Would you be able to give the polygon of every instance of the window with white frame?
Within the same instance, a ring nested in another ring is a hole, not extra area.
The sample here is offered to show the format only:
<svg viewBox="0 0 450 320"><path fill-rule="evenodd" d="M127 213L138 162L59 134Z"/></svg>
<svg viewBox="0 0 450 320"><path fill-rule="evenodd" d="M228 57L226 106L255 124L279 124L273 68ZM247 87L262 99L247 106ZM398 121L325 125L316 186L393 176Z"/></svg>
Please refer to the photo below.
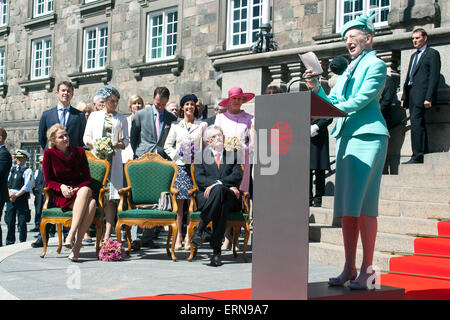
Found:
<svg viewBox="0 0 450 320"><path fill-rule="evenodd" d="M227 47L229 49L241 48L250 46L257 40L257 36L261 24L262 16L262 0L228 0Z"/></svg>
<svg viewBox="0 0 450 320"><path fill-rule="evenodd" d="M32 41L32 43L31 80L36 79L45 78L50 75L52 54L52 41L50 37L38 39Z"/></svg>
<svg viewBox="0 0 450 320"><path fill-rule="evenodd" d="M53 0L34 0L34 8L33 12L34 12L33 16L36 17L43 16L53 12L54 8L53 7Z"/></svg>
<svg viewBox="0 0 450 320"><path fill-rule="evenodd" d="M341 31L342 27L345 23L354 19L358 16L363 14L368 16L371 12L375 11L376 15L375 14L374 25L376 27L380 27L388 24L387 20L390 7L391 0L337 0L337 4L336 31L339 32Z"/></svg>
<svg viewBox="0 0 450 320"><path fill-rule="evenodd" d="M7 16L8 4L8 0L0 0L0 27L3 26L5 26L7 23Z"/></svg>
<svg viewBox="0 0 450 320"><path fill-rule="evenodd" d="M147 47L146 58L147 62L158 60L163 60L174 56L175 54L177 44L178 16L177 8L172 8L161 11L148 13L147 18Z"/></svg>
<svg viewBox="0 0 450 320"><path fill-rule="evenodd" d="M0 83L3 83L5 79L5 48L0 48Z"/></svg>
<svg viewBox="0 0 450 320"><path fill-rule="evenodd" d="M108 35L108 28L106 24L86 28L84 31L84 39L83 62L83 71L92 71L104 69L106 66L107 57Z"/></svg>

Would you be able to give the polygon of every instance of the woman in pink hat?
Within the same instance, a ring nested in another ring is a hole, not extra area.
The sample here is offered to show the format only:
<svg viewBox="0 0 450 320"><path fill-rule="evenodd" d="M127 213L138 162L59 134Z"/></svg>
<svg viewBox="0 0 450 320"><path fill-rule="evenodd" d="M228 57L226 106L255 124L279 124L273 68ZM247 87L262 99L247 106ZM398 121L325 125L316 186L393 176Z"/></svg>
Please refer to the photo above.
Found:
<svg viewBox="0 0 450 320"><path fill-rule="evenodd" d="M249 192L250 174L250 164L249 157L250 135L253 125L254 117L243 110L241 110L241 106L252 99L256 95L252 93L244 93L242 89L238 87L233 87L228 92L228 98L220 102L219 105L224 107L228 107L227 111L216 116L215 124L222 128L225 138L225 149L229 150L233 149L242 155L244 169L243 178L240 187L240 191ZM225 240L222 247L223 250L228 249L231 237L229 228L225 233Z"/></svg>

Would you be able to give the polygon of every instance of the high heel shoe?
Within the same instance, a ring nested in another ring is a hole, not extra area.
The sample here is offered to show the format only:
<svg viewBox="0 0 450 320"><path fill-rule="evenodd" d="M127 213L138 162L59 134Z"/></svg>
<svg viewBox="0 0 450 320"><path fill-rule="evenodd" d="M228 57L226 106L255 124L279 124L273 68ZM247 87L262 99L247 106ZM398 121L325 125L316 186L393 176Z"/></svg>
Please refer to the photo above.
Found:
<svg viewBox="0 0 450 320"><path fill-rule="evenodd" d="M331 286L344 286L345 283L349 281L355 280L357 277L357 272L358 271L354 270L349 278L345 278L339 277L329 278L328 285Z"/></svg>
<svg viewBox="0 0 450 320"><path fill-rule="evenodd" d="M65 244L64 242L64 247L67 249L73 249L74 243L75 241L72 237L72 240L67 241L67 238Z"/></svg>
<svg viewBox="0 0 450 320"><path fill-rule="evenodd" d="M373 274L371 274L366 280L361 283L360 281L356 280L351 280L347 287L351 289L352 290L375 290L376 276L374 280L373 278L370 288L368 285L369 281Z"/></svg>
<svg viewBox="0 0 450 320"><path fill-rule="evenodd" d="M75 262L75 263L79 262L77 257L76 259L73 252L71 252L68 257L68 260L72 261L70 262Z"/></svg>

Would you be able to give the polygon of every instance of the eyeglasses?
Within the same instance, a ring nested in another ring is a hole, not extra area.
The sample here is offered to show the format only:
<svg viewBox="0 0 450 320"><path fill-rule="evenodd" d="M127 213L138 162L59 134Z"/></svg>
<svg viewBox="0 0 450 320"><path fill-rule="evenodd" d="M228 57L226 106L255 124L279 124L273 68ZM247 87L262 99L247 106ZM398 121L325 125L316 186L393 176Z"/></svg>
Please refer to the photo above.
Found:
<svg viewBox="0 0 450 320"><path fill-rule="evenodd" d="M214 135L213 135L208 138L211 139L219 139L217 138L223 139L223 135L219 133Z"/></svg>

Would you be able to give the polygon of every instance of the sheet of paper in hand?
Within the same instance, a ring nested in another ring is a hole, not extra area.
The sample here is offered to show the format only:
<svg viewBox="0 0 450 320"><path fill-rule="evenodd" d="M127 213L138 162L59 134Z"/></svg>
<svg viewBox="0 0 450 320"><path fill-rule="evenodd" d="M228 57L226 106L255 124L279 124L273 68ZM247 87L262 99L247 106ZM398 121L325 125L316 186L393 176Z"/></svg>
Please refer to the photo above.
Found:
<svg viewBox="0 0 450 320"><path fill-rule="evenodd" d="M312 52L308 52L304 54L299 54L299 56L306 69L310 69L318 75L322 74L323 70L319 61L316 55Z"/></svg>

